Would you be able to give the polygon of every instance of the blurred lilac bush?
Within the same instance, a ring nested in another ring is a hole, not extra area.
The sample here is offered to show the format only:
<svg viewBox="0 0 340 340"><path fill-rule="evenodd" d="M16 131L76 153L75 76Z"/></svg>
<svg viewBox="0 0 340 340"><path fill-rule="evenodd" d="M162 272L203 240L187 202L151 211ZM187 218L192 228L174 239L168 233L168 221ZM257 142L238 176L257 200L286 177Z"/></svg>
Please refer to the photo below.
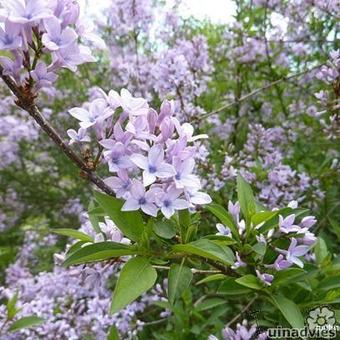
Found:
<svg viewBox="0 0 340 340"><path fill-rule="evenodd" d="M3 81L0 90L0 339L232 339L267 339L267 327L305 327L304 319L311 308L324 305L337 312L339 308L339 181L338 141L339 135L340 57L337 44L340 4L338 0L328 1L233 1L236 7L232 22L223 24L181 15L182 1L106 0L106 10L98 18L86 17L76 0L7 0L0 5L0 74ZM261 317L253 317L254 308Z"/></svg>

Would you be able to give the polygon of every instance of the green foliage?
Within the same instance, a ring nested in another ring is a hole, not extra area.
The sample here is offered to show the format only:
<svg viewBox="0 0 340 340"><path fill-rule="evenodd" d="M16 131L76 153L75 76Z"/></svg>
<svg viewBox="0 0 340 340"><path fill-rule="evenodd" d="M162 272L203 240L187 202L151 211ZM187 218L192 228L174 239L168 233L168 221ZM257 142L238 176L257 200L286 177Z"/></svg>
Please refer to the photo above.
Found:
<svg viewBox="0 0 340 340"><path fill-rule="evenodd" d="M146 258L140 257L136 257L129 260L124 266L121 272L116 285L112 298L111 313L117 312L128 304L132 302L142 294L148 290L154 285L157 278L157 273L150 263Z"/></svg>

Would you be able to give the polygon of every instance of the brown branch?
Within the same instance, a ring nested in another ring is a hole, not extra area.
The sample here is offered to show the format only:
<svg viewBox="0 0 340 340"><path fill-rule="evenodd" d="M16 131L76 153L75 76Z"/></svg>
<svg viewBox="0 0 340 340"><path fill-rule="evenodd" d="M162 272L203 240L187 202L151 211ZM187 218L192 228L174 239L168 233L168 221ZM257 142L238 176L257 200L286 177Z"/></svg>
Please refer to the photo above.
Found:
<svg viewBox="0 0 340 340"><path fill-rule="evenodd" d="M246 100L263 91L268 89L281 83L308 73L324 65L325 64L319 64L309 69L290 75L281 78L277 80L267 84L239 98L236 98L233 102L226 104L215 110L209 113L202 115L196 119L200 120L209 117L218 113L222 111L240 103L241 102Z"/></svg>
<svg viewBox="0 0 340 340"><path fill-rule="evenodd" d="M81 171L83 177L84 177L94 184L100 189L109 195L115 197L114 191L100 178L91 170L78 154L74 152L72 148L64 141L58 133L45 118L41 113L39 109L34 102L34 94L25 92L25 88L18 86L14 80L9 76L3 74L4 68L0 65L0 76L8 87L17 98L15 102L18 106L27 112L47 134L50 138L62 151Z"/></svg>
<svg viewBox="0 0 340 340"><path fill-rule="evenodd" d="M256 300L258 296L256 294L255 297L242 309L240 313L235 316L232 320L230 320L226 326L227 327L229 327L235 322L247 311L248 311L248 310L255 301Z"/></svg>

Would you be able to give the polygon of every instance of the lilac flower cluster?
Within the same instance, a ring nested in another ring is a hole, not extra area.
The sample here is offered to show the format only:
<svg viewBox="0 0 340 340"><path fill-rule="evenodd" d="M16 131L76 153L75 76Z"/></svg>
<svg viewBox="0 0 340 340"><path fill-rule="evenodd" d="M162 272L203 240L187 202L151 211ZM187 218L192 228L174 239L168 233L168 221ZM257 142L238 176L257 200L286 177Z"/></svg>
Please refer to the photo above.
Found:
<svg viewBox="0 0 340 340"><path fill-rule="evenodd" d="M318 189L319 185L318 181L309 177L307 173L295 171L289 165L285 164L285 160L289 157L289 150L284 149L288 141L293 141L295 136L289 132L290 130L283 127L277 127L265 129L262 125L258 124L250 125L250 129L246 143L243 150L238 153L231 152L226 154L223 166L219 176L214 176L212 184L215 190L220 190L225 184L225 179L232 179L236 177L238 169L245 178L259 189L259 199L271 208L284 205L297 198L300 202L304 200L308 194L313 195L313 199L309 201L309 205L323 197L323 193Z"/></svg>
<svg viewBox="0 0 340 340"><path fill-rule="evenodd" d="M0 19L2 26L0 30L0 50L10 52L10 57L0 56L0 63L4 69L4 74L12 76L16 81L18 85L34 85L36 90L44 87L48 87L57 80L56 71L60 68L67 68L74 72L80 64L94 61L89 48L79 43L79 39L91 32L84 31L82 22L79 18L80 11L78 3L72 0L9 0L2 3ZM50 55L52 62L48 65L41 58L45 55Z"/></svg>
<svg viewBox="0 0 340 340"><path fill-rule="evenodd" d="M155 88L159 96L162 97L171 95L176 98L181 109L181 113L188 117L192 117L205 111L201 108L194 105L193 104L197 99L207 88L208 83L211 79L210 75L213 71L213 67L209 57L207 41L204 36L198 35L189 40L183 39L178 39L172 48L160 52L159 56L154 68L155 82Z"/></svg>
<svg viewBox="0 0 340 340"><path fill-rule="evenodd" d="M106 179L106 183L113 188L118 198L123 198L125 202L122 211L141 210L145 213L155 217L160 209L166 218L170 218L177 210L186 209L198 204L206 204L211 202L210 196L200 191L201 185L199 178L194 173L196 148L191 143L207 136L203 135L193 136L194 128L188 123L181 124L175 117L174 103L164 100L159 113L149 107L147 101L142 98L135 98L126 90L122 90L120 94L111 90L108 95L101 91L101 97L95 99L82 108L74 108L69 111L71 115L80 121L80 129L77 134L74 130L67 131L73 142L84 142L88 140L86 131L93 129L99 142L104 151L103 156L105 161L108 165L109 171L116 175ZM123 110L116 118L117 109Z"/></svg>
<svg viewBox="0 0 340 340"><path fill-rule="evenodd" d="M295 265L303 268L304 264L300 257L305 256L305 260L313 259L313 254L310 252L312 247L316 242L317 238L310 229L317 222L314 216L304 216L298 224L296 214L291 214L285 217L279 214L279 221L276 229L272 229L265 235L259 233L256 237L258 243L266 247L274 247L275 251L279 254L273 264L265 264L255 270L257 277L266 285L270 286L274 278L275 272L283 270ZM228 207L228 211L232 216L237 226L240 237L243 238L245 233L245 221L240 219L240 206L238 202L235 203L229 202ZM218 235L232 236L230 229L222 224L218 223L216 227L218 231ZM235 270L241 267L246 267L247 264L236 251L236 260L232 267ZM289 245L287 249L282 249L272 246L275 241L284 239L286 238ZM293 201L287 206L293 209L297 208L297 202ZM262 271L269 269L275 271L271 274ZM256 231L264 224L256 225ZM273 211L278 210L273 208Z"/></svg>
<svg viewBox="0 0 340 340"><path fill-rule="evenodd" d="M123 87L134 93L151 100L155 95L161 98L168 96L176 98L176 104L186 116L192 116L205 111L197 103L197 99L207 88L213 69L206 38L202 35L187 36L186 32L177 31L181 20L176 10L176 6L170 10L159 3L155 3L150 0L113 0L109 10L110 14L107 25L102 28L113 33L106 37L111 56L110 60L113 82L118 87ZM153 20L156 16L158 20Z"/></svg>
<svg viewBox="0 0 340 340"><path fill-rule="evenodd" d="M236 326L236 330L233 330L233 329L229 327L225 327L222 331L222 339L225 340L249 340L253 339L260 340L264 340L268 339L266 332L259 333L259 332L256 325L253 325L249 327L248 321L246 320L242 320L244 321L240 324L239 322ZM208 336L208 340L218 340L219 338L213 335Z"/></svg>
<svg viewBox="0 0 340 340"><path fill-rule="evenodd" d="M138 313L143 312L145 308L154 302L164 299L164 291L159 287L149 295L145 294L141 299L132 303L118 313L111 316L108 312L111 301L111 290L106 286L110 281L120 270L120 265L97 264L84 267L78 266L67 269L62 268L56 264L51 272L42 272L37 275L31 274L31 269L38 261L36 252L39 248L52 246L56 241L56 236L49 236L42 238L35 232L27 232L23 246L16 260L6 271L6 287L0 287L1 298L10 298L17 291L19 295L18 307L21 308L17 318L29 315L41 316L45 321L37 327L6 335L7 340L22 338L32 339L37 337L47 339L70 339L77 340L89 336L105 340L110 326L115 325L123 338L129 339L136 335L138 331L142 329L144 323L138 319ZM102 223L101 226L106 235L118 235L111 240L119 242L118 236L120 232L110 220L106 219L106 224ZM96 236L87 220L80 228L83 232L87 232L92 236ZM5 310L1 306L0 311L0 328L5 317ZM57 255L55 259L58 264L62 256Z"/></svg>

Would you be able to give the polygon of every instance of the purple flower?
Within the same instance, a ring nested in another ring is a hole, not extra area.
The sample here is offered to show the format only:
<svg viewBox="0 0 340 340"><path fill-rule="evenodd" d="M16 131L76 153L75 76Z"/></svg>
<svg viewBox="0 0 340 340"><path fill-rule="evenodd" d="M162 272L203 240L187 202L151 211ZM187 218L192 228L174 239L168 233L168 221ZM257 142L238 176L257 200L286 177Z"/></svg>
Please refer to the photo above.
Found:
<svg viewBox="0 0 340 340"><path fill-rule="evenodd" d="M156 197L156 202L164 216L169 219L175 212L177 210L181 210L189 208L190 204L184 199L178 198L182 193L182 191L175 188L176 187L171 187L171 188L166 191L166 192L158 194Z"/></svg>
<svg viewBox="0 0 340 340"><path fill-rule="evenodd" d="M215 235L221 235L230 237L232 236L230 228L227 227L220 223L217 223L216 226L217 231L218 229L218 233Z"/></svg>
<svg viewBox="0 0 340 340"><path fill-rule="evenodd" d="M140 209L146 214L156 217L158 210L157 206L154 204L155 200L155 196L158 190L156 189L151 189L147 192L145 192L145 189L142 183L136 180L134 180L131 186L131 191L130 189L131 196L127 199L122 208L122 211L132 211Z"/></svg>
<svg viewBox="0 0 340 340"><path fill-rule="evenodd" d="M130 157L132 162L140 168L144 170L143 173L143 185L147 186L155 182L157 177L163 179L171 177L175 175L175 170L173 166L164 162L164 151L162 145L154 145L149 152L148 157L143 156L139 154L134 154Z"/></svg>
<svg viewBox="0 0 340 340"><path fill-rule="evenodd" d="M293 214L290 215L284 218L280 215L279 216L279 227L280 231L286 234L292 232L297 232L301 230L301 228L297 225L293 225L295 219L295 215Z"/></svg>
<svg viewBox="0 0 340 340"><path fill-rule="evenodd" d="M56 74L52 72L48 72L48 70L45 63L43 62L38 62L38 63L36 67L31 73L32 78L36 81L35 87L38 89L51 86L57 79L57 75Z"/></svg>
<svg viewBox="0 0 340 340"><path fill-rule="evenodd" d="M302 268L303 268L303 262L297 257L305 255L308 251L309 251L310 247L305 245L297 245L297 241L295 238L291 238L291 243L288 249L289 250L284 250L276 248L277 251L285 255L286 256L286 260L297 265Z"/></svg>
<svg viewBox="0 0 340 340"><path fill-rule="evenodd" d="M265 273L261 274L257 269L256 271L257 277L266 285L270 286L273 280L274 276L270 274Z"/></svg>
<svg viewBox="0 0 340 340"><path fill-rule="evenodd" d="M236 331L235 331L228 327L224 328L222 332L223 338L223 339L228 340L251 340L256 331L256 325L252 325L248 330L248 325L246 320L243 320L242 325L237 323L237 327Z"/></svg>
<svg viewBox="0 0 340 340"><path fill-rule="evenodd" d="M230 214L234 217L235 221L237 221L239 220L240 208L239 202L236 202L234 205L231 200L230 202L229 200L228 205L228 210Z"/></svg>
<svg viewBox="0 0 340 340"><path fill-rule="evenodd" d="M66 27L63 31L60 22L56 17L52 17L44 20L44 26L46 30L42 37L42 41L45 47L51 51L56 51L60 49L68 46L75 42L78 36L75 31L71 27Z"/></svg>
<svg viewBox="0 0 340 340"><path fill-rule="evenodd" d="M117 103L118 101L120 105L124 111L130 115L134 116L145 115L148 113L149 107L146 100L142 98L134 98L128 90L124 89L122 89L120 95L115 91L111 90L109 93L109 100L113 103Z"/></svg>
<svg viewBox="0 0 340 340"><path fill-rule="evenodd" d="M74 117L80 121L80 126L86 129L94 125L98 122L106 119L111 116L112 116L113 112L107 105L106 101L102 99L95 99L90 105L88 110L81 108L73 108L68 111Z"/></svg>
<svg viewBox="0 0 340 340"><path fill-rule="evenodd" d="M199 189L192 189L191 187L189 191L188 189L185 193L188 198L189 202L195 205L203 205L211 203L212 201L211 197L207 194L198 190Z"/></svg>
<svg viewBox="0 0 340 340"><path fill-rule="evenodd" d="M301 224L303 227L308 228L308 229L314 225L317 221L314 216L307 216L302 219Z"/></svg>
<svg viewBox="0 0 340 340"><path fill-rule="evenodd" d="M237 261L235 261L235 262L231 267L232 269L236 269L240 267L245 267L246 265L246 263L242 261L242 259L240 257L238 252L236 252L236 257Z"/></svg>
<svg viewBox="0 0 340 340"><path fill-rule="evenodd" d="M71 44L52 53L52 59L53 63L49 70L53 70L62 67L67 68L73 72L77 71L77 66L89 62L94 62L95 60L93 57L89 48L85 46L79 45L75 42Z"/></svg>
<svg viewBox="0 0 340 340"><path fill-rule="evenodd" d="M22 42L21 38L19 34L20 30L19 26L10 22L6 19L5 26L5 30L3 30L1 26L0 29L0 50L14 50L20 47L22 43Z"/></svg>
<svg viewBox="0 0 340 340"><path fill-rule="evenodd" d="M127 194L129 193L131 186L131 181L129 177L127 172L124 170L118 170L117 173L118 177L110 177L106 179L105 178L105 183L108 185L115 191L117 198L127 198Z"/></svg>
<svg viewBox="0 0 340 340"><path fill-rule="evenodd" d="M277 270L278 271L291 267L293 263L284 259L284 257L281 253L277 258L273 264L269 265L265 265L265 267L269 268L273 268Z"/></svg>
<svg viewBox="0 0 340 340"><path fill-rule="evenodd" d="M46 18L52 16L52 12L50 8L46 4L46 0L27 0L23 1L13 0L7 0L4 2L4 6L8 13L8 20L14 23L20 24L24 24L33 23Z"/></svg>
<svg viewBox="0 0 340 340"><path fill-rule="evenodd" d="M126 148L123 144L119 142L115 142L114 140L107 139L100 141L100 143L103 147L107 149L103 154L108 163L110 172L117 172L117 171L130 168L133 165L126 153Z"/></svg>
<svg viewBox="0 0 340 340"><path fill-rule="evenodd" d="M79 128L78 132L73 129L66 130L68 135L71 139L69 143L71 145L74 143L90 142L91 140L89 136L87 134L87 130L83 128Z"/></svg>
<svg viewBox="0 0 340 340"><path fill-rule="evenodd" d="M106 217L105 218L105 223L103 222L99 222L99 226L101 230L105 235L106 236L106 240L119 243L127 243L131 242L127 239L123 237L123 233L120 230L110 218Z"/></svg>
<svg viewBox="0 0 340 340"><path fill-rule="evenodd" d="M192 174L195 164L194 160L191 158L184 161L177 157L174 157L174 166L176 170L176 173L174 177L175 181L176 188L181 189L185 188L194 189L199 189L200 187L200 181L198 177Z"/></svg>

